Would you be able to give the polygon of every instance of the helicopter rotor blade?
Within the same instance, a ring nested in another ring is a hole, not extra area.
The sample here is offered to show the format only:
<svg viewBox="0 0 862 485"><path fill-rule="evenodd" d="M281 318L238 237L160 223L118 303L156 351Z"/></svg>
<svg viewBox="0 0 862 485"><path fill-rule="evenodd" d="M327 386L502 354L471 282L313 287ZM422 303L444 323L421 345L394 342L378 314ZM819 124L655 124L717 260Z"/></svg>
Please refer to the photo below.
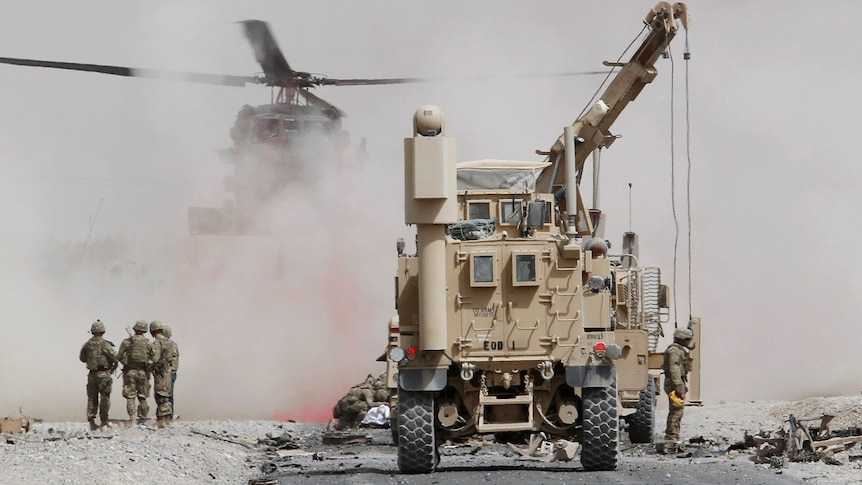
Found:
<svg viewBox="0 0 862 485"><path fill-rule="evenodd" d="M370 85L406 84L427 82L431 81L430 79L420 78L390 78L368 79L345 79L323 78L314 83L323 86L347 86Z"/></svg>
<svg viewBox="0 0 862 485"><path fill-rule="evenodd" d="M167 79L213 85L243 87L247 84L261 84L263 79L252 76L222 75L218 74L196 73L173 71L146 69L136 69L132 69L134 77L147 78Z"/></svg>
<svg viewBox="0 0 862 485"><path fill-rule="evenodd" d="M28 59L12 58L0 57L0 63L24 66L37 67L42 67L71 70L94 72L122 76L132 76L132 68L125 67L78 63L49 61Z"/></svg>
<svg viewBox="0 0 862 485"><path fill-rule="evenodd" d="M314 84L322 86L345 86L378 85L404 84L438 82L513 79L538 78L561 77L592 75L606 75L608 71L574 71L572 72L548 73L543 73L516 75L503 77L495 75L457 77L419 78L384 78L352 79L342 79L321 77L314 80Z"/></svg>
<svg viewBox="0 0 862 485"><path fill-rule="evenodd" d="M239 22L243 25L245 35L251 44L257 61L262 67L268 84L281 85L285 80L295 78L296 74L290 67L270 30L268 23L260 20L247 20Z"/></svg>
<svg viewBox="0 0 862 485"><path fill-rule="evenodd" d="M259 83L260 79L249 76L223 75L148 69L133 68L118 66L38 60L0 57L0 63L33 67L41 67L99 73L127 77L153 78L177 80L191 82L227 86L235 86L242 87L249 83Z"/></svg>

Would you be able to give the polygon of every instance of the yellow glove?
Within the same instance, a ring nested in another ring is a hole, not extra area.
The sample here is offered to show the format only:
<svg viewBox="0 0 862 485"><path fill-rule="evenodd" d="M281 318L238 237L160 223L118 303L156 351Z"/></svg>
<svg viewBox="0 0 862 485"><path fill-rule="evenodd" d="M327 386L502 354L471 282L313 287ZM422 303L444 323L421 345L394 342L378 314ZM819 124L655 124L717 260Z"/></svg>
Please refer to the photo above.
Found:
<svg viewBox="0 0 862 485"><path fill-rule="evenodd" d="M683 406L684 404L684 400L678 396L674 390L669 393L669 398L671 402L678 406Z"/></svg>

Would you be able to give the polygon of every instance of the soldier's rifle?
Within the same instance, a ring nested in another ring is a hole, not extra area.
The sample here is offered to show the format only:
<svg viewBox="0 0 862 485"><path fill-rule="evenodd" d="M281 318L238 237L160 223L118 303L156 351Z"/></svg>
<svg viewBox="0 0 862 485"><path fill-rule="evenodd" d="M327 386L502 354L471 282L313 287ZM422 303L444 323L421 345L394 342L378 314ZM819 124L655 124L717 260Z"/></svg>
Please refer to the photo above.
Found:
<svg viewBox="0 0 862 485"><path fill-rule="evenodd" d="M125 366L126 368L125 363L122 368L119 375L116 375L116 370L115 373L115 378L118 378L124 376L126 371ZM126 326L125 329L130 338L134 335L130 326Z"/></svg>

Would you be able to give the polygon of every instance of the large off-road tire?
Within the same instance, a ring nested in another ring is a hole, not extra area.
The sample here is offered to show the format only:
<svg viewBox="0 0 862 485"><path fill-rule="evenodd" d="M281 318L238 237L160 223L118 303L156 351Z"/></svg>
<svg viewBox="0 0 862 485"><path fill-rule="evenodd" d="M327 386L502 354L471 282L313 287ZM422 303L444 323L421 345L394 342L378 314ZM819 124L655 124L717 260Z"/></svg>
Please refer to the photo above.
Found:
<svg viewBox="0 0 862 485"><path fill-rule="evenodd" d="M599 388L583 388L583 405L582 422L583 438L581 456L581 463L586 471L611 471L616 469L617 465L619 449L619 426L618 395L616 377L607 387Z"/></svg>
<svg viewBox="0 0 862 485"><path fill-rule="evenodd" d="M655 380L649 376L647 388L639 392L638 401L635 412L628 417L629 431L629 438L632 443L652 443L654 440L656 393L656 389Z"/></svg>
<svg viewBox="0 0 862 485"><path fill-rule="evenodd" d="M434 471L438 462L438 454L434 421L434 393L422 391L407 391L399 388L397 428L398 442L398 467L402 473L429 473Z"/></svg>
<svg viewBox="0 0 862 485"><path fill-rule="evenodd" d="M398 446L399 443L398 438L398 421L397 406L392 406L390 412L390 419L389 421L391 434L393 445Z"/></svg>

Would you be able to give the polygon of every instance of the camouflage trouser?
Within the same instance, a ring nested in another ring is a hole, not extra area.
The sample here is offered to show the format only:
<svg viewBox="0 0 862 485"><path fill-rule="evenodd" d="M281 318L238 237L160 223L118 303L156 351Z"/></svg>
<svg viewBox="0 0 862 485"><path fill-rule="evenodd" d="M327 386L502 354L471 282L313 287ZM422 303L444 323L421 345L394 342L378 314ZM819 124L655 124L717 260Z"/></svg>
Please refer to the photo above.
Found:
<svg viewBox="0 0 862 485"><path fill-rule="evenodd" d="M667 425L665 435L665 439L671 441L679 441L681 428L681 420L683 416L684 405L677 405L669 399L669 409L667 421Z"/></svg>
<svg viewBox="0 0 862 485"><path fill-rule="evenodd" d="M137 417L142 419L147 417L149 410L147 399L149 395L149 373L145 370L133 369L135 370L125 370L123 376L123 395L127 400L127 411L131 419Z"/></svg>
<svg viewBox="0 0 862 485"><path fill-rule="evenodd" d="M173 421L174 417L175 408L174 403L174 396L175 382L177 378L177 372L171 372L171 388L170 403L171 407L170 420Z"/></svg>
<svg viewBox="0 0 862 485"><path fill-rule="evenodd" d="M156 416L160 418L164 417L168 417L172 414L171 405L171 396L172 392L171 373L162 371L156 371L153 373L154 381L154 395L157 406Z"/></svg>
<svg viewBox="0 0 862 485"><path fill-rule="evenodd" d="M102 424L107 423L110 407L110 397L113 381L108 371L90 371L86 388L88 400L87 405L87 415L88 421L95 419L97 412Z"/></svg>

